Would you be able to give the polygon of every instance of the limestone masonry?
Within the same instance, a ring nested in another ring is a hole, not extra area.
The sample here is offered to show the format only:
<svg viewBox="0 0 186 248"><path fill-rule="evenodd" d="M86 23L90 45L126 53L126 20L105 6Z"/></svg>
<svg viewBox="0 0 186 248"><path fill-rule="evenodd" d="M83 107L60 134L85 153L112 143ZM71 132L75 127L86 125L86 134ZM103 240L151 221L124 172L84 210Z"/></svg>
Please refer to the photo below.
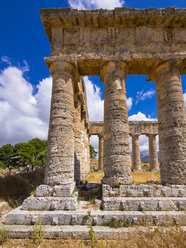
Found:
<svg viewBox="0 0 186 248"><path fill-rule="evenodd" d="M6 216L5 223L15 225L32 224L37 223L40 217L41 224L54 225L101 225L113 219L129 222L133 225L141 225L145 222L151 225L161 225L168 222L184 225L186 224L186 217L184 212L186 204L186 115L180 75L186 73L186 9L167 8L163 9L139 9L117 8L113 10L78 10L67 8L52 9L41 9L40 16L50 43L51 51L51 56L44 59L53 78L53 83L48 141L47 160L45 171L45 183L37 188L36 195L26 199L21 207L11 212ZM125 83L127 75L147 75L147 81L156 81L158 122L144 122L128 121L126 87ZM82 208L84 202L77 202L78 193L74 187L80 188L79 184L86 176L90 170L89 137L92 135L99 135L99 170L104 170L104 177L102 181L102 199L96 201L98 209L91 212ZM84 75L99 75L104 84L104 122L90 122L88 116L86 92L86 86L83 80ZM149 143L150 170L155 171L160 170L161 184L141 185L132 184L131 171L141 171L139 140L140 135L148 135ZM159 134L160 165L158 161L156 138ZM132 136L132 162L130 156L129 137Z"/></svg>

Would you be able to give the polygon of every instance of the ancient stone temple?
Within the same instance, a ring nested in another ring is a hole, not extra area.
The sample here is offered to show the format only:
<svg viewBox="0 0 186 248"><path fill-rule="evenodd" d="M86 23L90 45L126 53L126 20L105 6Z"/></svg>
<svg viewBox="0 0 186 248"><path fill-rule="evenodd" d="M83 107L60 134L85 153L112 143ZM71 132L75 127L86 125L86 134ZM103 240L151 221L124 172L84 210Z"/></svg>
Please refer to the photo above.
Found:
<svg viewBox="0 0 186 248"><path fill-rule="evenodd" d="M140 171L141 169L140 153L139 140L139 136L142 135L146 135L149 139L149 156L150 170L153 171L158 171L159 169L158 161L158 157L156 141L156 137L158 134L158 122L156 121L130 121L128 122L129 126L129 134L132 138L132 171ZM98 168L99 170L103 170L103 152L104 122L98 121L100 122L97 122L89 121L89 135L98 135L99 139L99 153Z"/></svg>
<svg viewBox="0 0 186 248"><path fill-rule="evenodd" d="M58 9L41 9L40 16L51 46L51 56L44 59L53 78L52 98L48 139L47 162L45 172L45 184L38 187L35 195L26 199L20 208L9 213L6 217L5 223L13 225L16 233L16 225L31 224L37 222L39 217L42 224L49 225L72 225L70 231L76 232L75 225L80 225L78 231L84 233L88 232L88 225L92 224L100 235L103 234L98 227L104 223L110 221L114 215L117 220L127 221L134 225L139 225L143 222L153 225L160 225L169 220L175 223L179 222L182 226L186 225L186 217L183 211L186 207L186 115L180 75L186 73L186 9L167 8L163 9L139 9L117 8L113 10L75 10L68 8L60 8ZM126 88L125 82L127 75L147 75L147 81L156 81L158 122L128 122ZM99 170L104 170L104 177L102 181L102 197L98 205L98 210L91 210L91 214L87 215L87 210L81 208L82 203L77 201L78 192L74 190L76 185L86 176L90 169L89 160L89 137L94 134L99 136ZM100 81L104 82L104 122L89 122L87 109L85 85L82 76L86 75L100 75ZM141 171L139 140L140 135L148 136L149 144L150 170L160 170L161 184L146 184L137 185L132 183L131 171ZM157 134L159 138L160 166L159 168L156 141ZM129 139L130 135L132 139L132 162L130 154ZM64 236L65 227L61 227L60 236Z"/></svg>

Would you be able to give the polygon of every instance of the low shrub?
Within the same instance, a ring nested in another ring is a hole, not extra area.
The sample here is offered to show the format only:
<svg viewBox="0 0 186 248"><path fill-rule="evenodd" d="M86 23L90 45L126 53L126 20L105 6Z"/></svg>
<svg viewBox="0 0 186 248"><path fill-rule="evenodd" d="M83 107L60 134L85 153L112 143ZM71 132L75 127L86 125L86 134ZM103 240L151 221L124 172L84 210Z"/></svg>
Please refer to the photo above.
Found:
<svg viewBox="0 0 186 248"><path fill-rule="evenodd" d="M1 190L0 193L0 197L6 198L10 198L11 197L23 195L25 196L29 196L29 191L30 193L31 188L28 182L27 182L19 175L7 175L4 177L0 177L0 186Z"/></svg>
<svg viewBox="0 0 186 248"><path fill-rule="evenodd" d="M108 226L112 228L116 228L127 227L131 226L131 224L130 220L125 220L127 221L120 219L112 218L113 219L107 222L105 222L101 225L104 226Z"/></svg>
<svg viewBox="0 0 186 248"><path fill-rule="evenodd" d="M4 228L0 228L0 244L3 248L4 243L8 240L9 236L9 232L10 233L8 229Z"/></svg>

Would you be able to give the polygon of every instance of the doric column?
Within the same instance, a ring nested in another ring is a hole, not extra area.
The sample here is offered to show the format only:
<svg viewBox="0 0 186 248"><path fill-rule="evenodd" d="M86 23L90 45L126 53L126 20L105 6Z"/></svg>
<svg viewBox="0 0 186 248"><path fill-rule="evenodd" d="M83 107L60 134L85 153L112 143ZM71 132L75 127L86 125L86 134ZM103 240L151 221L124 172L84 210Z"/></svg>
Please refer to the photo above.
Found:
<svg viewBox="0 0 186 248"><path fill-rule="evenodd" d="M77 94L75 97L75 104L74 121L74 160L75 168L74 166L75 172L75 179L76 183L79 183L81 180L81 169L82 163L81 146L81 104L77 98Z"/></svg>
<svg viewBox="0 0 186 248"><path fill-rule="evenodd" d="M157 98L158 126L159 130L159 139L160 161L160 169L161 179L162 183L175 184L186 184L186 122L186 117L184 101L181 82L180 73L173 61L169 61L158 66L154 69L154 73L153 78L156 82Z"/></svg>
<svg viewBox="0 0 186 248"><path fill-rule="evenodd" d="M51 104L50 121L48 139L47 157L47 161L45 173L45 183L51 186L61 185L61 191L63 194L63 187L65 196L70 196L73 190L74 186L74 132L73 128L74 108L74 81L76 70L74 66L69 63L65 62L53 62L49 67L50 71L53 76L53 80L52 97Z"/></svg>
<svg viewBox="0 0 186 248"><path fill-rule="evenodd" d="M127 103L125 83L126 73L126 67L125 63L108 62L104 67L103 65L101 72L101 76L104 80L105 93L104 98L104 171L105 177L103 178L103 182L113 187L122 184L127 184L131 183L131 169L129 137L128 117L127 108Z"/></svg>
<svg viewBox="0 0 186 248"><path fill-rule="evenodd" d="M149 139L149 156L150 170L153 171L158 171L159 169L158 157L157 148L156 139L156 135L152 134L149 134L147 135Z"/></svg>
<svg viewBox="0 0 186 248"><path fill-rule="evenodd" d="M86 172L86 176L90 171L90 143L88 131L87 132L87 141L86 145L87 149L87 157Z"/></svg>
<svg viewBox="0 0 186 248"><path fill-rule="evenodd" d="M140 171L141 169L141 163L140 154L139 139L139 134L134 134L130 135L132 136L132 170L135 171Z"/></svg>
<svg viewBox="0 0 186 248"><path fill-rule="evenodd" d="M99 135L99 155L98 166L98 170L103 170L103 148L104 140L103 135Z"/></svg>

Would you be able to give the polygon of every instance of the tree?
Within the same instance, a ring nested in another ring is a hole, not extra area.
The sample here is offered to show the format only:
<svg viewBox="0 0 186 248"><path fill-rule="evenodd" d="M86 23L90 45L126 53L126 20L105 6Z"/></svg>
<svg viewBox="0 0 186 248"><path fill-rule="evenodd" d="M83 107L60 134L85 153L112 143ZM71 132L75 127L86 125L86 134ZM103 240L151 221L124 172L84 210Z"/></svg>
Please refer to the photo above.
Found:
<svg viewBox="0 0 186 248"><path fill-rule="evenodd" d="M2 145L4 146L0 147L0 156L1 166L3 163L5 168L6 167L10 164L12 155L13 153L13 146L10 144L5 144L7 145Z"/></svg>
<svg viewBox="0 0 186 248"><path fill-rule="evenodd" d="M0 167L1 169L5 169L7 167L1 160L0 162Z"/></svg>
<svg viewBox="0 0 186 248"><path fill-rule="evenodd" d="M44 166L46 163L46 154L47 150L46 149L44 150L37 155L36 160L37 164L40 166Z"/></svg>
<svg viewBox="0 0 186 248"><path fill-rule="evenodd" d="M47 141L45 140L40 140L39 138L35 138L31 140L28 142L28 143L32 145L35 149L34 157L35 161L37 159L37 155L43 151L46 150L47 146Z"/></svg>
<svg viewBox="0 0 186 248"><path fill-rule="evenodd" d="M14 166L18 165L24 165L33 163L35 152L35 147L32 145L28 143L18 143L14 146L12 158L11 160L11 164Z"/></svg>
<svg viewBox="0 0 186 248"><path fill-rule="evenodd" d="M96 158L97 154L97 153L92 145L90 145L90 158Z"/></svg>

